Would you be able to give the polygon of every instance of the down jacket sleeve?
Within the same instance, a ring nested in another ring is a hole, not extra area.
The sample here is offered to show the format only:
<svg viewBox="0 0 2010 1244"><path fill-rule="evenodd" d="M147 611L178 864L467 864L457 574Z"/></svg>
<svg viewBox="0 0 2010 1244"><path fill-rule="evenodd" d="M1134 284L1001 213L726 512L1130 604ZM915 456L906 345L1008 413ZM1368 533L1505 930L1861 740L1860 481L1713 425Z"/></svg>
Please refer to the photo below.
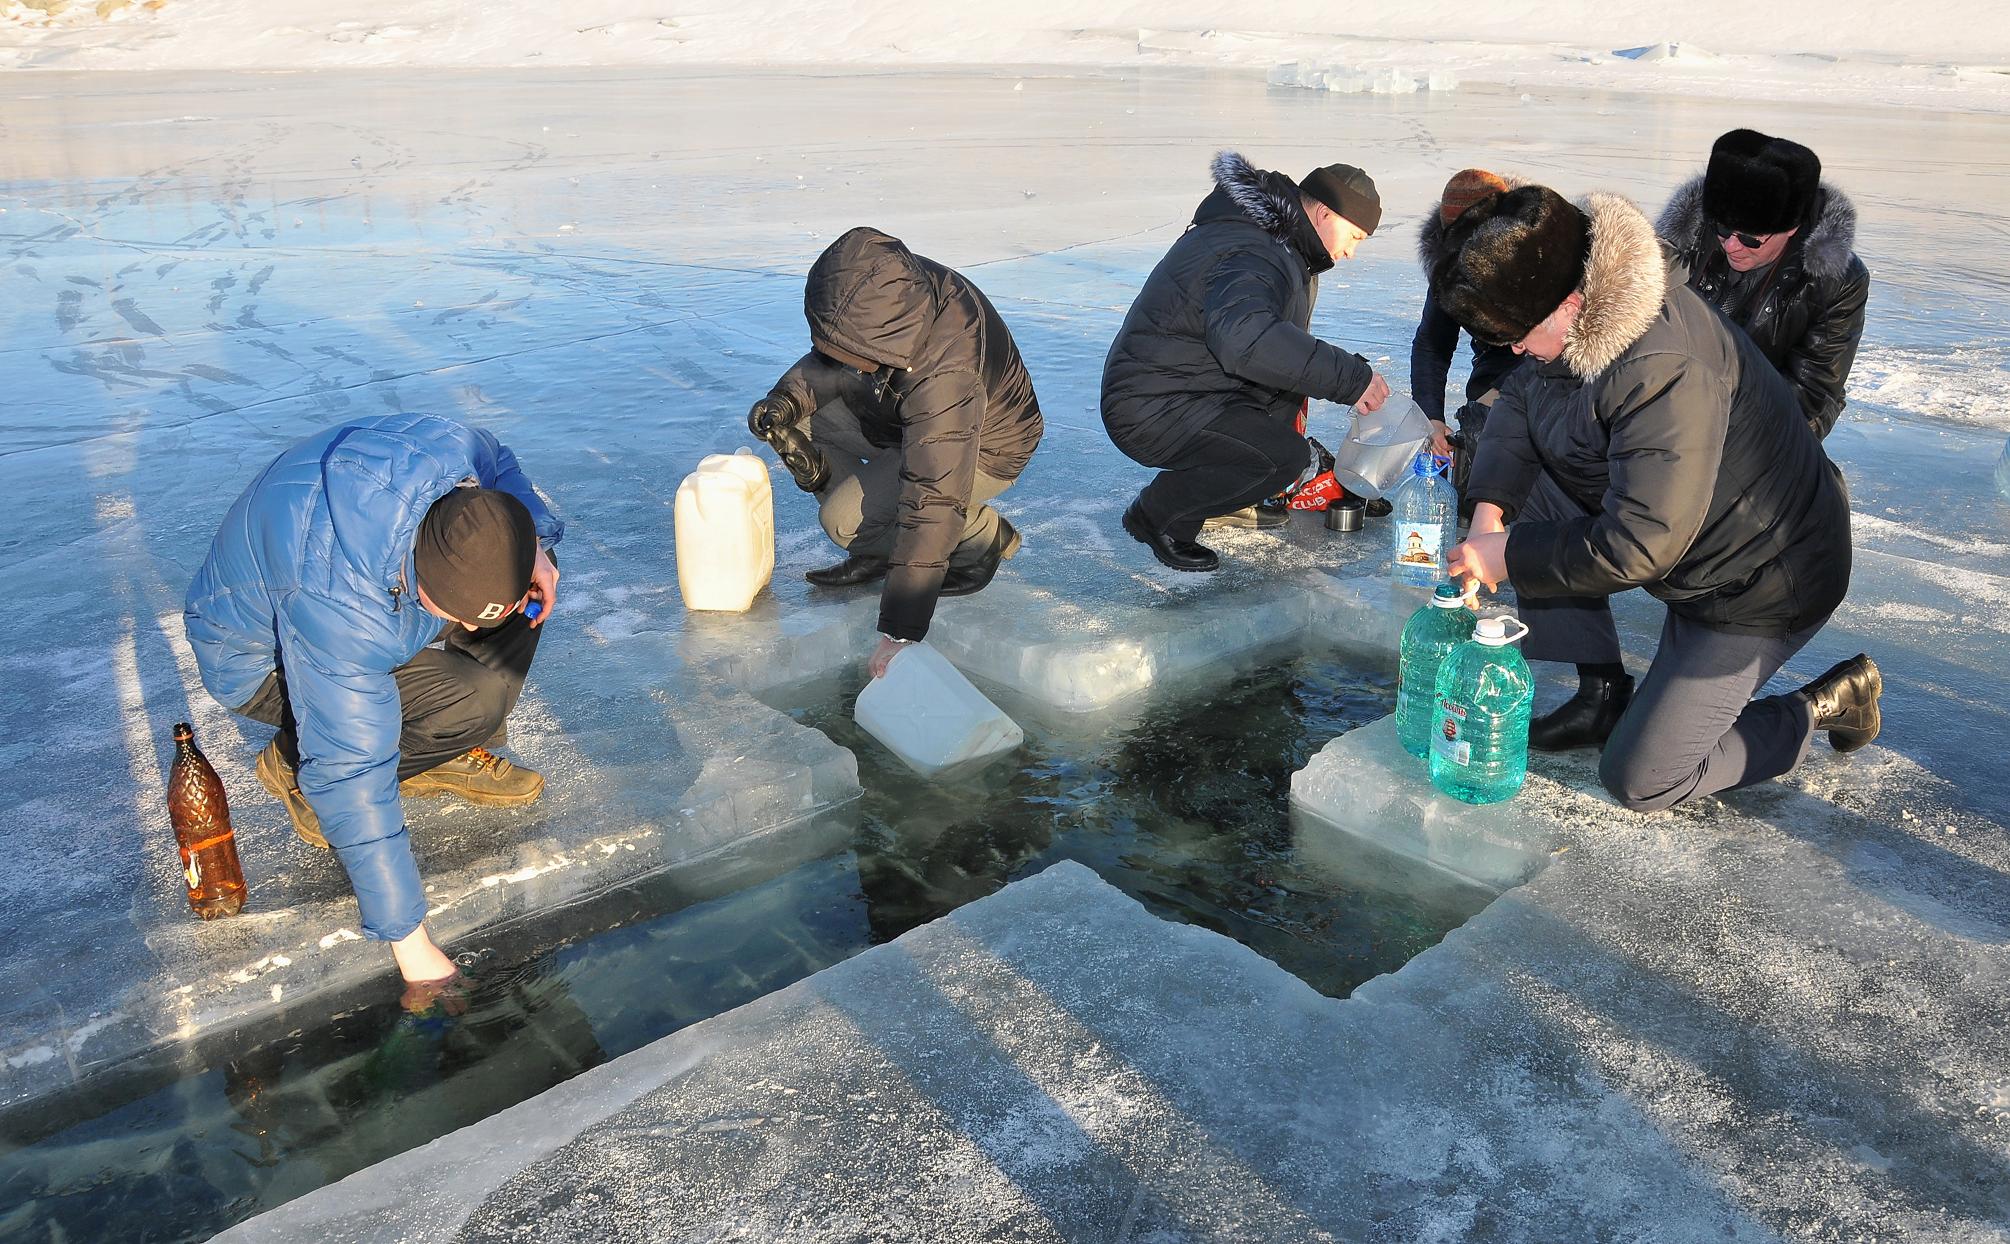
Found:
<svg viewBox="0 0 2010 1244"><path fill-rule="evenodd" d="M550 549L562 539L564 525L549 509L521 470L513 453L485 429L469 428L474 440L472 460L477 476L482 486L507 492L522 502L530 512L541 548Z"/></svg>
<svg viewBox="0 0 2010 1244"><path fill-rule="evenodd" d="M1802 412L1819 438L1825 438L1838 420L1845 404L1844 389L1863 332L1870 277L1861 261L1852 259L1849 269L1838 280L1835 294L1809 325L1805 334L1787 353L1782 369L1794 386Z"/></svg>
<svg viewBox="0 0 2010 1244"><path fill-rule="evenodd" d="M1689 549L1706 518L1719 468L1729 419L1730 383L1683 354L1651 353L1622 361L1594 382L1592 400L1608 431L1609 482L1600 514L1563 522L1521 523L1510 526L1506 552L1507 573L1518 594L1534 597L1604 595L1661 581Z"/></svg>
<svg viewBox="0 0 2010 1244"><path fill-rule="evenodd" d="M879 630L892 638L917 641L925 637L952 551L960 543L978 468L985 396L977 373L959 369L926 377L903 397L898 410L903 433L896 535L881 599Z"/></svg>
<svg viewBox="0 0 2010 1244"><path fill-rule="evenodd" d="M1434 297L1427 292L1419 324L1413 336L1410 365L1411 396L1430 419L1443 422L1445 418L1445 392L1452 362L1457 349L1460 331L1459 325L1439 307Z"/></svg>
<svg viewBox="0 0 2010 1244"><path fill-rule="evenodd" d="M300 756L299 785L321 823L322 830L348 874L358 902L363 932L373 939L398 941L416 929L427 913L424 893L408 839L397 789L401 718L399 694L392 672L341 655L372 650L357 637L384 623L325 599L296 592L277 611L281 659L295 716Z"/></svg>
<svg viewBox="0 0 2010 1244"><path fill-rule="evenodd" d="M1351 405L1367 389L1374 372L1365 360L1321 340L1278 314L1293 295L1289 282L1301 279L1261 252L1239 251L1223 257L1207 282L1203 311L1206 345L1225 371L1246 381L1280 391Z"/></svg>
<svg viewBox="0 0 2010 1244"><path fill-rule="evenodd" d="M1541 456L1531 435L1528 408L1535 369L1526 369L1521 380L1512 380L1504 386L1489 412L1480 437L1467 485L1466 500L1491 503L1502 509L1504 521L1511 521L1522 507L1543 470Z"/></svg>

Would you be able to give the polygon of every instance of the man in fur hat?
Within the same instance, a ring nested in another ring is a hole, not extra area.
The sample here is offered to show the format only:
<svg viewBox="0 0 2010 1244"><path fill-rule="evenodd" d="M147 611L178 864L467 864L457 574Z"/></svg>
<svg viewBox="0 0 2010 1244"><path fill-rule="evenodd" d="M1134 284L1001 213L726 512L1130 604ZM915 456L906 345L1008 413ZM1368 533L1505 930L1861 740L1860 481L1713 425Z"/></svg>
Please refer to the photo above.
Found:
<svg viewBox="0 0 2010 1244"><path fill-rule="evenodd" d="M1301 181L1255 168L1237 153L1221 152L1212 164L1216 187L1198 207L1192 224L1150 274L1105 358L1101 406L1106 429L1119 449L1142 465L1161 468L1122 516L1124 529L1173 570L1213 571L1219 558L1196 539L1208 519L1243 511L1283 490L1301 475L1311 456L1297 420L1307 398L1319 398L1373 412L1388 395L1388 385L1363 358L1319 339L1307 331L1321 273L1351 254L1380 221L1381 205L1373 181L1360 169L1339 163L1314 170Z"/></svg>
<svg viewBox="0 0 2010 1244"><path fill-rule="evenodd" d="M1679 188L1662 213L1656 229L1688 268L1688 285L1751 335L1767 358L1793 384L1801 411L1820 438L1829 434L1843 409L1845 384L1863 331L1870 275L1853 250L1857 213L1846 195L1821 179L1821 162L1813 151L1799 143L1740 128L1717 138L1705 173Z"/></svg>
<svg viewBox="0 0 2010 1244"><path fill-rule="evenodd" d="M1473 472L1473 533L1449 561L1453 575L1492 586L1511 581L1529 629L1528 657L1579 663L1580 693L1531 729L1531 744L1550 748L1603 744L1601 780L1624 806L1647 811L1770 778L1795 768L1818 729L1842 752L1866 745L1879 731L1880 672L1866 655L1846 660L1797 692L1754 700L1750 697L1819 631L1847 591L1851 554L1847 502L1838 475L1799 413L1791 387L1746 334L1736 331L1683 283L1639 209L1618 195L1594 194L1575 205L1543 186L1524 186L1480 200L1453 222L1431 282L1433 296L1469 333L1534 358L1510 377L1490 414ZM1641 586L1669 607L1659 646L1637 693L1624 672L1608 596Z"/></svg>

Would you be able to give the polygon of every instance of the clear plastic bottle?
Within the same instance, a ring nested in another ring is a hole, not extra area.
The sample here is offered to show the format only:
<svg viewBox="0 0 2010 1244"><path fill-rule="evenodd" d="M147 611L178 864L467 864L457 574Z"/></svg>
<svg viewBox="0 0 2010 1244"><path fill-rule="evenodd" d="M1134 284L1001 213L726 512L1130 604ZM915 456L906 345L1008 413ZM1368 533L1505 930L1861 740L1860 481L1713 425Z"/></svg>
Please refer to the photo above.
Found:
<svg viewBox="0 0 2010 1244"><path fill-rule="evenodd" d="M1429 589L1446 578L1445 564L1455 540L1458 503L1456 492L1443 475L1450 462L1428 453L1419 453L1412 462L1410 477L1397 488L1392 499L1392 576L1398 584Z"/></svg>
<svg viewBox="0 0 2010 1244"><path fill-rule="evenodd" d="M1442 661L1458 645L1471 638L1476 624L1475 614L1464 606L1464 598L1455 583L1439 583L1429 603L1415 611L1404 627L1400 643L1399 682L1396 716L1398 737L1405 751L1420 759L1429 759L1433 731L1438 727L1436 680Z"/></svg>
<svg viewBox="0 0 2010 1244"><path fill-rule="evenodd" d="M1513 644L1527 634L1528 628L1512 617L1481 618L1471 639L1457 646L1441 663L1436 686L1439 712L1430 761L1432 780L1438 789L1468 804L1489 804L1509 799L1520 790L1526 778L1529 728L1534 686L1527 664Z"/></svg>

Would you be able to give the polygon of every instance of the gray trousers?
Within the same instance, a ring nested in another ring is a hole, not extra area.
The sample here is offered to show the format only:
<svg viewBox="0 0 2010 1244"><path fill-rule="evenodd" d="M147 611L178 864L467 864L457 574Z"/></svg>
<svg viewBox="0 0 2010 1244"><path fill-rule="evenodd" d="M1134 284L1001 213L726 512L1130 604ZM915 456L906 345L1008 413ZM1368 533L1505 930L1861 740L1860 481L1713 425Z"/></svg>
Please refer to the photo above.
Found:
<svg viewBox="0 0 2010 1244"><path fill-rule="evenodd" d="M832 479L818 496L820 523L833 542L853 555L891 556L898 532L902 453L899 446L881 447L870 444L854 415L841 400L822 403L811 418L811 440L830 466ZM959 544L948 559L951 568L964 568L980 562L991 548L999 532L1000 515L986 503L1006 490L1011 483L990 476L977 470Z"/></svg>
<svg viewBox="0 0 2010 1244"><path fill-rule="evenodd" d="M1825 621L1781 637L1718 631L1669 611L1651 664L1602 753L1599 778L1618 803L1640 812L1665 809L1695 797L1756 784L1792 770L1803 761L1814 730L1809 703L1794 693L1753 700L1752 696L1820 630ZM1531 632L1522 647L1528 659L1593 664L1620 661L1621 651L1608 597L1519 599L1520 616ZM1586 513L1545 475L1517 519L1556 520Z"/></svg>

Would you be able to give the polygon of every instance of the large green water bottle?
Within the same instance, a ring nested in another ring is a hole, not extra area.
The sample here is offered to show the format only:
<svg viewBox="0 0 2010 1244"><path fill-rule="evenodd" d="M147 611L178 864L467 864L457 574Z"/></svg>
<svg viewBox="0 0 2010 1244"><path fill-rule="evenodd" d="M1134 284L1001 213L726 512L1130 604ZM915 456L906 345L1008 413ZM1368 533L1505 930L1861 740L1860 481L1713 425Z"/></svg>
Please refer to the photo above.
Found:
<svg viewBox="0 0 2010 1244"><path fill-rule="evenodd" d="M1458 645L1473 636L1476 619L1472 611L1464 607L1464 599L1458 586L1443 582L1435 587L1432 599L1414 612L1403 629L1399 652L1399 687L1395 719L1400 743L1408 753L1420 759L1428 759L1432 734L1438 725L1436 679L1443 660Z"/></svg>
<svg viewBox="0 0 2010 1244"><path fill-rule="evenodd" d="M1528 628L1513 617L1481 618L1471 639L1457 646L1441 663L1436 684L1438 704L1437 725L1432 740L1431 773L1434 786L1455 798L1474 805L1509 800L1524 784L1527 768L1528 732L1535 684L1525 661L1513 644L1528 634Z"/></svg>

